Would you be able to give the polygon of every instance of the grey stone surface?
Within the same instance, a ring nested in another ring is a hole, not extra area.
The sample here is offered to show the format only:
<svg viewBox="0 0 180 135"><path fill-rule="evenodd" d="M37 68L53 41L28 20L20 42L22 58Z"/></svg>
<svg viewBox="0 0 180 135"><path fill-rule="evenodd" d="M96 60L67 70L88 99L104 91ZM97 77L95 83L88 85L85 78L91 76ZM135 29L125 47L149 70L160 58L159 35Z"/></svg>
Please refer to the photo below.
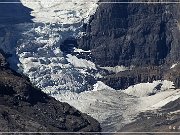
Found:
<svg viewBox="0 0 180 135"><path fill-rule="evenodd" d="M173 63L180 60L179 54L180 46L179 44L180 40L179 34L180 36L179 26L180 8L180 4L151 4L153 3L147 4L122 4L102 3L97 10L96 14L92 18L89 24L84 26L84 30L86 34L79 42L79 47L87 50L91 49L96 63L102 66L112 66L121 65L128 66L132 65L137 66L161 65L165 63ZM136 0L128 0L134 2ZM123 0L116 0L117 2Z"/></svg>
<svg viewBox="0 0 180 135"><path fill-rule="evenodd" d="M69 131L75 132L79 131L80 132L85 132L83 131L89 132L100 131L101 129L99 123L94 119L87 115L80 112L66 103L63 103L55 100L54 98L50 97L33 86L26 77L15 72L8 68L8 66L5 66L5 59L1 53L0 55L0 131L5 132L65 132Z"/></svg>

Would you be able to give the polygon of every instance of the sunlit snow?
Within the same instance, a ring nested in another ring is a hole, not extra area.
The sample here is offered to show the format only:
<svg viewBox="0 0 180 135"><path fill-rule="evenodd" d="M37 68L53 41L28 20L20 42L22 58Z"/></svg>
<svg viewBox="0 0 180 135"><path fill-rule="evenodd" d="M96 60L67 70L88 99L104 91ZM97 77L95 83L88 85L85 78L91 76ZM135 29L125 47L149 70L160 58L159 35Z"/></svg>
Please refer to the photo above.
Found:
<svg viewBox="0 0 180 135"><path fill-rule="evenodd" d="M94 85L94 90L92 91L83 92L79 94L71 92L58 95L51 95L54 97L58 100L63 101L64 101L75 107L84 113L86 113L90 115L96 119L101 123L102 130L105 131L112 132L120 130L123 126L129 123L134 121L136 116L141 112L150 111L154 110L159 109L168 103L172 101L174 101L180 97L180 90L178 89L174 89L173 84L172 82L168 81L155 81L152 83L144 83L135 85L133 88L131 87L123 91L121 90L118 91L111 88L107 86L101 82L96 82L98 83ZM157 89L157 85L159 87L160 85L159 91L155 93L153 95L149 95L146 93L152 92L156 89ZM147 86L151 87L147 89ZM131 95L130 95L126 93L131 93ZM139 94L142 92L144 94Z"/></svg>
<svg viewBox="0 0 180 135"><path fill-rule="evenodd" d="M94 14L95 11L98 6L97 4L98 0L21 0L21 1L25 7L26 6L34 10L33 11L33 12L30 14L36 18L33 21L37 22L52 23L71 24L78 23L82 21L87 22L90 16L90 15Z"/></svg>
<svg viewBox="0 0 180 135"><path fill-rule="evenodd" d="M21 0L23 5L33 9L31 14L36 18L32 19L35 23L20 24L7 28L7 35L2 38L0 46L6 53L12 54L12 57L9 58L10 66L18 71L27 75L32 83L60 101L67 102L81 111L90 115L99 121L104 131L117 131L126 124L133 121L138 114L143 111L158 109L166 104L179 98L180 96L180 90L175 90L172 82L164 80L165 81L155 81L152 83L143 83L132 86L123 91L121 90L116 91L103 83L99 81L97 83L95 80L97 76L101 76L96 65L92 62L84 59L80 59L70 54L66 54L61 51L60 48L61 43L66 39L70 37L77 37L81 35L83 23L88 21L89 17L97 10L97 0L86 1L84 0L72 0L71 2L67 2L67 0L56 0L56 2L45 0ZM100 67L102 68L115 73L127 70L131 70L131 67L116 66L118 67ZM82 53L80 52L88 53L91 51L85 51L81 49L75 48L74 52ZM90 85L87 78L94 82ZM90 69L94 72L89 72ZM177 65L171 67L173 68Z"/></svg>
<svg viewBox="0 0 180 135"><path fill-rule="evenodd" d="M89 69L97 70L95 64L91 62L84 59L79 59L75 56L67 55L60 50L60 46L64 40L70 37L74 37L75 38L81 35L83 23L87 22L90 16L93 15L97 8L97 0L86 1L84 0L74 0L70 1L64 0L51 1L45 0L21 0L24 6L28 7L33 9L31 15L35 17L33 20L36 23L19 24L14 27L10 33L14 33L12 36L6 35L7 41L1 44L1 48L6 52L12 54L12 57L9 58L10 66L14 69L24 73L30 78L31 82L48 94L59 93L62 91L71 91L80 92L90 90L93 86L88 84L87 78L94 78L95 74L91 75L86 71ZM12 37L16 39L17 38L16 44L11 44ZM75 51L83 51L83 50L75 48Z"/></svg>
<svg viewBox="0 0 180 135"><path fill-rule="evenodd" d="M130 95L140 97L144 97L152 95L162 91L165 91L169 89L173 89L175 88L173 82L165 80L163 81L155 81L152 83L141 83L134 86L131 86L124 90L124 92Z"/></svg>
<svg viewBox="0 0 180 135"><path fill-rule="evenodd" d="M171 69L175 68L178 64L179 63L177 63L173 64L170 68Z"/></svg>
<svg viewBox="0 0 180 135"><path fill-rule="evenodd" d="M130 70L134 67L133 66L129 67L121 66L117 66L113 67L100 67L103 69L107 70L111 72L116 73L128 70Z"/></svg>

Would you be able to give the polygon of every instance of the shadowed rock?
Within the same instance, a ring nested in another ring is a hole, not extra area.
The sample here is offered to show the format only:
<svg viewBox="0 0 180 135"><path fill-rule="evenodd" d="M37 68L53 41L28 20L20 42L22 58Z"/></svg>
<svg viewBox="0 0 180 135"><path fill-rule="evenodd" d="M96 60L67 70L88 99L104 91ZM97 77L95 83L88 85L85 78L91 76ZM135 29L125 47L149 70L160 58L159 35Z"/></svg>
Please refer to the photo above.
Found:
<svg viewBox="0 0 180 135"><path fill-rule="evenodd" d="M97 64L103 66L114 66L118 65L131 66L131 65L138 66L157 66L161 65L165 63L171 63L171 64L180 60L179 53L180 48L179 44L180 40L179 36L180 34L179 28L180 6L179 4L158 4L148 3L150 4L126 3L121 4L119 3L101 3L92 19L86 27L83 28L86 34L79 42L79 47L86 50L92 50L92 54ZM136 2L136 0L117 0L114 2L128 2ZM101 0L111 2L113 1L107 0Z"/></svg>
<svg viewBox="0 0 180 135"><path fill-rule="evenodd" d="M36 88L28 81L26 77L19 74L9 69L6 65L6 61L2 54L0 54L0 131L7 132L65 132L69 131L78 132L76 131L83 132L93 132L97 131L97 132L101 130L99 123L94 119L87 115L80 112L66 103L62 103L55 100L54 98L50 97Z"/></svg>
<svg viewBox="0 0 180 135"><path fill-rule="evenodd" d="M79 47L85 50L91 50L93 59L95 63L101 66L112 66L123 65L128 67L135 66L133 70L120 73L105 77L104 82L114 88L119 89L126 88L131 85L139 83L162 79L172 80L179 89L180 85L180 75L178 69L170 69L171 65L180 61L180 35L179 25L180 11L180 4L172 3L113 3L103 3L99 5L99 6L95 15L91 17L89 24L85 25L84 30L86 33L79 41ZM135 2L138 0L116 0L114 2ZM141 0L147 2L158 2L158 0ZM160 72L154 72L154 68L159 69ZM170 2L179 2L179 0L174 0ZM111 2L110 0L100 0ZM167 0L163 0L164 2Z"/></svg>
<svg viewBox="0 0 180 135"><path fill-rule="evenodd" d="M20 0L0 0L1 4L0 2L0 24L14 24L23 23L32 22L33 17L30 14L30 13L32 10L28 8L23 6L20 2ZM3 3L5 2L10 2L8 3ZM17 2L18 3L13 3L13 2Z"/></svg>

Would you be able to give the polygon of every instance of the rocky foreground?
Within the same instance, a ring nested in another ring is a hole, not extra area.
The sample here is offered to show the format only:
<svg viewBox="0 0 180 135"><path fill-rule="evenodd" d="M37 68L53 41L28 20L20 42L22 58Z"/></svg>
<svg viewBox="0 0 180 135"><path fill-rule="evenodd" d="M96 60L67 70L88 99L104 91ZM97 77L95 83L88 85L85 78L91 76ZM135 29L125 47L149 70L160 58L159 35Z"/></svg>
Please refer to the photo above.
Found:
<svg viewBox="0 0 180 135"><path fill-rule="evenodd" d="M99 131L101 130L99 123L95 120L89 116L80 112L66 103L62 103L57 101L53 98L45 94L35 87L29 82L27 78L15 72L8 68L8 64L2 54L0 54L0 131L7 132L24 132L22 131L31 132L56 132L54 131L63 132L69 131L78 132L82 132L86 131L90 132Z"/></svg>

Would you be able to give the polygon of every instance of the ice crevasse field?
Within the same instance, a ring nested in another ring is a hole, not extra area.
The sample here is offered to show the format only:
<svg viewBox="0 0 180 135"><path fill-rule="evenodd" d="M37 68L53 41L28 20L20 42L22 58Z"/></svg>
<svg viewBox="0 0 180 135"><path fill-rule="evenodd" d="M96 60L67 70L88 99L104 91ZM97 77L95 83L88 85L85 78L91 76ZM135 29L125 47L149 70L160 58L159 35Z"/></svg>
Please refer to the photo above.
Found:
<svg viewBox="0 0 180 135"><path fill-rule="evenodd" d="M115 90L100 81L96 81L96 78L101 77L99 70L104 69L111 70L115 72L123 71L130 68L121 66L115 68L111 67L104 67L102 68L90 61L77 57L73 55L64 53L60 48L61 43L68 38L72 37L76 38L81 36L83 34L82 29L83 23L88 23L90 16L94 14L98 7L98 0L54 0L50 1L46 0L20 0L25 7L32 9L31 15L34 17L33 21L34 23L19 24L15 25L11 33L5 39L6 48L1 45L1 48L6 52L13 55L9 58L10 66L14 69L27 75L35 86L39 87L46 93L54 97L60 101L66 102L83 112L89 114L100 122L103 131L117 131L124 125L133 121L134 117L143 111L158 109L166 104L179 98L180 94L180 90L175 90L172 82L166 80L162 81L155 81L152 83L144 83L135 85L123 90ZM76 52L90 53L90 51L85 51L78 48L74 48L75 53ZM15 45L10 43L9 39L14 40L18 39ZM155 88L160 85L160 90ZM90 78L91 82L86 78ZM17 36L12 38L13 35Z"/></svg>

